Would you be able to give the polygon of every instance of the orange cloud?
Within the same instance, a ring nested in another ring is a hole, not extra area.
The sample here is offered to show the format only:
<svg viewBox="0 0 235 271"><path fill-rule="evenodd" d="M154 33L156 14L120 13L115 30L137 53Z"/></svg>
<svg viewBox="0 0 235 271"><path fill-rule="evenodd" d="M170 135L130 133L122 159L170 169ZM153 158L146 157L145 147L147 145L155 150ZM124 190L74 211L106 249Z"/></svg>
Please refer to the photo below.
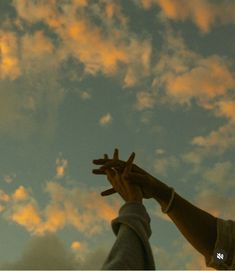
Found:
<svg viewBox="0 0 235 271"><path fill-rule="evenodd" d="M223 116L231 120L231 121L235 121L235 101L231 100L223 100L218 102L218 114L219 116Z"/></svg>
<svg viewBox="0 0 235 271"><path fill-rule="evenodd" d="M84 64L85 71L90 74L95 74L100 71L106 75L113 75L119 71L120 64L124 64L126 67L123 74L125 87L132 86L150 73L151 42L146 40L139 39L127 30L125 26L127 19L122 12L121 7L118 3L110 3L110 1L102 1L99 6L91 3L87 6L87 1L79 1L74 0L68 3L60 5L60 9L58 9L58 3L54 0L47 2L39 1L35 2L21 1L15 0L14 5L19 17L32 24L38 22L42 22L48 25L61 40L60 44L55 48L50 40L40 31L32 35L25 35L22 39L23 46L22 53L22 61L24 61L24 53L26 59L40 58L53 52L56 56L53 62L57 68L61 60L71 56L77 59ZM94 16L100 19L103 27L99 27L91 21L84 11L84 7L88 8L91 13L95 13ZM117 27L115 23L116 18L122 27Z"/></svg>
<svg viewBox="0 0 235 271"><path fill-rule="evenodd" d="M17 55L17 38L15 33L11 32L4 31L0 31L0 56L1 54L0 63L0 79L2 79L9 78L14 80L15 79L21 74L18 56Z"/></svg>
<svg viewBox="0 0 235 271"><path fill-rule="evenodd" d="M58 158L56 161L56 176L57 178L61 178L64 177L66 168L68 167L68 162L67 160L62 158Z"/></svg>
<svg viewBox="0 0 235 271"><path fill-rule="evenodd" d="M171 73L167 74L164 79L166 84L167 93L179 101L184 102L188 102L191 98L196 97L200 99L212 99L216 97L224 95L229 90L235 87L235 78L233 74L228 67L224 61L217 56L212 56L205 59L200 59L195 63L195 67L190 70L179 75Z"/></svg>
<svg viewBox="0 0 235 271"><path fill-rule="evenodd" d="M235 16L233 11L235 7L234 2L230 1L224 1L218 2L207 0L189 0L191 1L183 0L154 0L155 4L159 5L166 17L173 20L183 21L188 20L192 20L197 26L201 31L207 33L214 24L223 23L221 24L230 23L235 23Z"/></svg>
<svg viewBox="0 0 235 271"><path fill-rule="evenodd" d="M40 216L37 209L35 205L31 203L27 203L29 204L22 205L16 206L18 205L14 205L12 212L12 213L9 218L13 221L20 225L24 226L27 230L32 231L34 231L36 227L40 224L41 220Z"/></svg>
<svg viewBox="0 0 235 271"><path fill-rule="evenodd" d="M104 115L100 118L99 123L100 121L100 125L104 126L112 123L112 117L110 113L108 113Z"/></svg>
<svg viewBox="0 0 235 271"><path fill-rule="evenodd" d="M34 58L43 57L44 55L51 54L53 51L54 47L50 39L45 36L43 32L44 31L38 31L31 35L27 34L23 36L21 40L22 44L22 48L23 52L22 56L26 59L30 59Z"/></svg>
<svg viewBox="0 0 235 271"><path fill-rule="evenodd" d="M81 248L81 243L77 241L75 241L71 244L71 248L74 250L80 250Z"/></svg>
<svg viewBox="0 0 235 271"><path fill-rule="evenodd" d="M37 202L26 190L22 185L13 192L11 197L1 190L0 191L0 201L4 202L4 205L1 205L1 212L5 218L22 226L31 233L37 235L43 235L48 232L53 233L58 231L68 225L72 226L82 233L89 236L100 233L117 215L120 203L116 201L111 202L103 198L96 192L90 189L68 189L57 183L53 182L48 182L45 191L49 194L50 200L44 209L41 210Z"/></svg>
<svg viewBox="0 0 235 271"><path fill-rule="evenodd" d="M15 192L13 193L12 198L13 200L18 201L26 200L29 196L27 191L23 186L19 186L21 187L17 188Z"/></svg>
<svg viewBox="0 0 235 271"><path fill-rule="evenodd" d="M93 25L91 25L85 20L76 20L67 26L67 31L62 34L63 38L66 43L66 45L80 61L86 65L86 71L94 75L98 70L100 70L107 74L116 72L118 62L128 63L128 57L124 47L120 44L116 45L112 39L102 37L101 29Z"/></svg>

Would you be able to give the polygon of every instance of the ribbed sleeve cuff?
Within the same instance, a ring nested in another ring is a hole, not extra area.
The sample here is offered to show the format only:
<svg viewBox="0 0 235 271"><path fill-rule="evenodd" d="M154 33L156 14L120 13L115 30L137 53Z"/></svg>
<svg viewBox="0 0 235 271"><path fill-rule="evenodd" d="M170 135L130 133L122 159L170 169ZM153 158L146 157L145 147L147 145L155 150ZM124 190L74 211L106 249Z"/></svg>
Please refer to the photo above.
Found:
<svg viewBox="0 0 235 271"><path fill-rule="evenodd" d="M139 202L127 202L120 208L119 213L119 217L113 220L112 221L111 223L114 234L117 235L119 230L120 224L124 224L128 226L133 229L140 238L140 239L144 240L149 239L152 233L151 231L150 224L151 219L150 218L143 204Z"/></svg>

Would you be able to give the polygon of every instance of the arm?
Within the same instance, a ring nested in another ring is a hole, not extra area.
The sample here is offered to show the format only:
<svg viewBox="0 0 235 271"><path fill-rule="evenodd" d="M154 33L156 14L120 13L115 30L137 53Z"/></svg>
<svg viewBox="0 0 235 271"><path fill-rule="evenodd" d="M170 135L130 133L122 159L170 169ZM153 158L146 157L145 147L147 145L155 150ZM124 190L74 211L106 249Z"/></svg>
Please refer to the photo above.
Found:
<svg viewBox="0 0 235 271"><path fill-rule="evenodd" d="M150 219L147 213L145 207L141 203L137 202L128 202L120 209L119 213L119 217L112 221L112 227L115 234L117 238L109 254L102 267L103 270L112 269L138 269L140 270L149 269L153 270L155 267L151 249L148 240L151 234L150 223Z"/></svg>
<svg viewBox="0 0 235 271"><path fill-rule="evenodd" d="M208 213L200 209L193 205L176 193L173 202L171 210L168 213L169 216L186 239L190 242L193 247L206 257L212 256L217 234L217 219ZM169 202L171 195L171 189L165 184L137 166L133 164L132 169L127 178L130 183L137 184L141 187L144 198L153 198L160 204L163 209L165 209ZM105 174L104 168L113 167L120 170L126 165L122 160L99 159L93 161L96 165L105 165L97 170L92 171L96 174ZM115 192L115 187L102 192L102 195L109 195Z"/></svg>
<svg viewBox="0 0 235 271"><path fill-rule="evenodd" d="M214 248L217 235L217 219L213 216L190 203L179 195L176 192L175 194L171 209L168 213L168 215L186 239L190 242L193 247L206 257L210 257L213 253ZM154 198L160 205L164 210L168 204L170 198L171 192L168 186L165 185L159 181L156 181L155 193Z"/></svg>
<svg viewBox="0 0 235 271"><path fill-rule="evenodd" d="M108 257L103 266L102 269L155 269L151 248L148 239L151 235L150 222L150 218L147 213L145 208L142 203L143 193L138 185L131 185L126 178L131 169L135 154L133 152L121 173L113 168L106 168L105 173L109 181L115 189L126 202L119 212L119 217L112 221L112 228L117 237L116 241L110 252ZM114 160L118 160L118 153L116 150L113 157Z"/></svg>

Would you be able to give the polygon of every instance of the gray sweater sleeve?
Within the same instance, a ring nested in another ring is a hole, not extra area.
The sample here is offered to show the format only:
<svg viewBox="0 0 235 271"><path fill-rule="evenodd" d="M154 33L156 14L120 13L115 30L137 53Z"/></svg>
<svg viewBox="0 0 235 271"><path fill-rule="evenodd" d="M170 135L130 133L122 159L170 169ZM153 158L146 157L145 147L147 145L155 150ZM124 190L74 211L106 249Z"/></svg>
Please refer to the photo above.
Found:
<svg viewBox="0 0 235 271"><path fill-rule="evenodd" d="M109 270L128 269L136 270L145 269L155 270L155 265L153 257L151 248L148 240L151 234L150 222L150 218L143 204L136 202L128 202L122 206L119 212L119 216L115 219L111 223L113 231L117 238L110 252L101 269L105 270Z"/></svg>

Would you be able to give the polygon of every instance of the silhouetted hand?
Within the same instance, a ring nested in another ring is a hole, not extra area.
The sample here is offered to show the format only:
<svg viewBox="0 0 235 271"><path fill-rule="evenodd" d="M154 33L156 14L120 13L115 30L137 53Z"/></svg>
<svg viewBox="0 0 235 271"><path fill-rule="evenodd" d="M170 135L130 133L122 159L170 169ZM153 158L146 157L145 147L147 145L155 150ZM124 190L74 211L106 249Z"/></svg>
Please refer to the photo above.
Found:
<svg viewBox="0 0 235 271"><path fill-rule="evenodd" d="M125 165L124 169L121 171L116 170L114 167L109 167L103 166L102 168L106 174L109 181L112 184L114 191L119 193L123 199L127 202L134 202L132 201L142 202L143 195L141 190L139 186L135 184L130 184L128 180L127 181L127 177L131 170L133 160L134 160L135 155L136 154L132 153ZM119 151L115 150L113 160L118 160L118 152Z"/></svg>
<svg viewBox="0 0 235 271"><path fill-rule="evenodd" d="M155 195L157 191L159 185L164 184L159 181L159 180L155 178L145 171L133 163L130 172L129 170L125 177L128 182L132 185L139 185L141 188L143 195L144 198L150 198L155 197ZM105 154L103 159L101 159L93 160L93 163L97 165L104 165L97 169L93 170L94 175L95 174L106 174L105 169L109 168L110 169L116 170L117 172L122 173L125 167L126 163L125 161L119 160L118 149L115 149L112 159L109 159L107 154ZM111 188L102 192L101 195L104 196L110 195L116 192L115 188Z"/></svg>

